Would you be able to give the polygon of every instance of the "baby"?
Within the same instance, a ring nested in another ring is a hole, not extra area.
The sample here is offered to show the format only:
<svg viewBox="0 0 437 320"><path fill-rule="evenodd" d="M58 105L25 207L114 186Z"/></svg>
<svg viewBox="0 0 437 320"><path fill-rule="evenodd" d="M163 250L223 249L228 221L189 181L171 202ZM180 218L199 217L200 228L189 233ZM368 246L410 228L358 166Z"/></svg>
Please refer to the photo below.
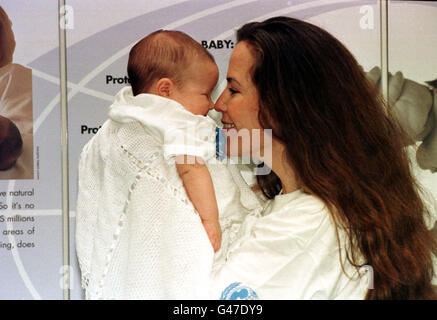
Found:
<svg viewBox="0 0 437 320"><path fill-rule="evenodd" d="M0 116L0 170L7 170L13 167L18 159L22 152L23 143L20 132L14 123L6 117Z"/></svg>
<svg viewBox="0 0 437 320"><path fill-rule="evenodd" d="M171 129L181 129L172 127L170 119L179 117L182 122L185 116L185 130L174 131L180 136L175 137L184 141L181 135L189 135L190 117L198 123L206 122L206 129L213 121L207 122L206 116L209 110L213 108L214 104L211 99L211 94L218 80L218 69L211 54L192 38L180 31L167 31L159 30L145 37L134 46L129 54L128 73L134 96L146 93L175 101L186 109L181 111L176 105L171 107L169 114L164 114L161 120L167 127L168 137L172 133ZM187 149L180 145L182 154L173 153L176 167L187 194L199 215L215 252L220 248L221 236L221 231L218 219L218 209L212 180L203 158L195 150L190 154L183 154ZM187 111L196 116L186 115ZM169 137L164 138L165 142ZM210 133L215 134L215 130Z"/></svg>
<svg viewBox="0 0 437 320"><path fill-rule="evenodd" d="M78 194L76 210L76 249L82 276L82 283L88 299L203 299L209 296L209 286L205 285L210 279L213 266L224 261L244 216L262 207L241 177L236 167L215 162L216 153L220 158L222 137L215 121L206 115L213 106L211 95L218 78L218 69L212 56L197 42L185 34L177 31L157 31L139 41L129 52L128 70L131 86L124 87L116 95L109 109L108 118L81 151L78 169Z"/></svg>

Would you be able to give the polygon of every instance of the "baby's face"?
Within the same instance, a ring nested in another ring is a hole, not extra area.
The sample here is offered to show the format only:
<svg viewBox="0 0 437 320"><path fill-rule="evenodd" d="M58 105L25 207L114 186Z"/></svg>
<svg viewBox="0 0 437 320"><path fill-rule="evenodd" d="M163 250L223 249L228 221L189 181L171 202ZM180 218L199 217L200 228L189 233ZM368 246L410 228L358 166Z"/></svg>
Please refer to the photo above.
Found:
<svg viewBox="0 0 437 320"><path fill-rule="evenodd" d="M203 60L192 64L184 75L184 79L180 88L176 88L171 97L170 97L184 106L187 110L196 115L201 115L206 116L209 110L213 108L214 104L211 98L211 94L218 80L219 71L215 63L204 58Z"/></svg>
<svg viewBox="0 0 437 320"><path fill-rule="evenodd" d="M22 140L21 135L18 129L9 119L2 116L0 116L0 170L7 170L11 168L15 163L22 152Z"/></svg>

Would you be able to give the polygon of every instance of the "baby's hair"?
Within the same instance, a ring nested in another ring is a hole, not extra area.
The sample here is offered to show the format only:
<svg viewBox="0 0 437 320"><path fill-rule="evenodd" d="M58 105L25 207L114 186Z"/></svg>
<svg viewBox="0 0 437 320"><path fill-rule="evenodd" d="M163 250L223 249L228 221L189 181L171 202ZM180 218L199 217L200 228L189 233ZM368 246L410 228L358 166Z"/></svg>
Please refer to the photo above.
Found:
<svg viewBox="0 0 437 320"><path fill-rule="evenodd" d="M16 161L21 154L23 145L22 138L19 130L15 124L7 118L0 116L2 118L8 120L0 122L0 170L6 170L10 169L14 164L15 166Z"/></svg>
<svg viewBox="0 0 437 320"><path fill-rule="evenodd" d="M214 62L214 58L208 51L192 38L186 34L179 31L159 30L150 34L142 39L134 45L129 54L129 58L127 70L134 96L141 93L147 93L154 81L163 78L170 78L178 87L182 82L183 71L196 59L206 58Z"/></svg>

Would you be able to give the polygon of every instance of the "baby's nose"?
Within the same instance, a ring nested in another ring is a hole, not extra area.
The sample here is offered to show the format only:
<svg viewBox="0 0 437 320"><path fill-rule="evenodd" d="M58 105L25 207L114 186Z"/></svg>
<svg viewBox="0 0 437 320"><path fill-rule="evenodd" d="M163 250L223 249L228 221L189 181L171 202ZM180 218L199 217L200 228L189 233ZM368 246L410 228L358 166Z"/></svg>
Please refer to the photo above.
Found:
<svg viewBox="0 0 437 320"><path fill-rule="evenodd" d="M210 99L208 107L209 111L210 110L214 109L215 104L214 103L210 97Z"/></svg>

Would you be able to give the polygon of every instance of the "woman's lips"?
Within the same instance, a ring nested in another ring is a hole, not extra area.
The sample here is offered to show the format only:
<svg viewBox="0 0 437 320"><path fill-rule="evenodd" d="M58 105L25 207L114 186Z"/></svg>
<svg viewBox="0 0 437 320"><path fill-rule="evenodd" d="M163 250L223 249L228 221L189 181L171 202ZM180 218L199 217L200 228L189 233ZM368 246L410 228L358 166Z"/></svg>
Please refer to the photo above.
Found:
<svg viewBox="0 0 437 320"><path fill-rule="evenodd" d="M235 129L235 125L232 123L223 123L223 128L222 128L225 133L227 133L229 130L234 129Z"/></svg>

